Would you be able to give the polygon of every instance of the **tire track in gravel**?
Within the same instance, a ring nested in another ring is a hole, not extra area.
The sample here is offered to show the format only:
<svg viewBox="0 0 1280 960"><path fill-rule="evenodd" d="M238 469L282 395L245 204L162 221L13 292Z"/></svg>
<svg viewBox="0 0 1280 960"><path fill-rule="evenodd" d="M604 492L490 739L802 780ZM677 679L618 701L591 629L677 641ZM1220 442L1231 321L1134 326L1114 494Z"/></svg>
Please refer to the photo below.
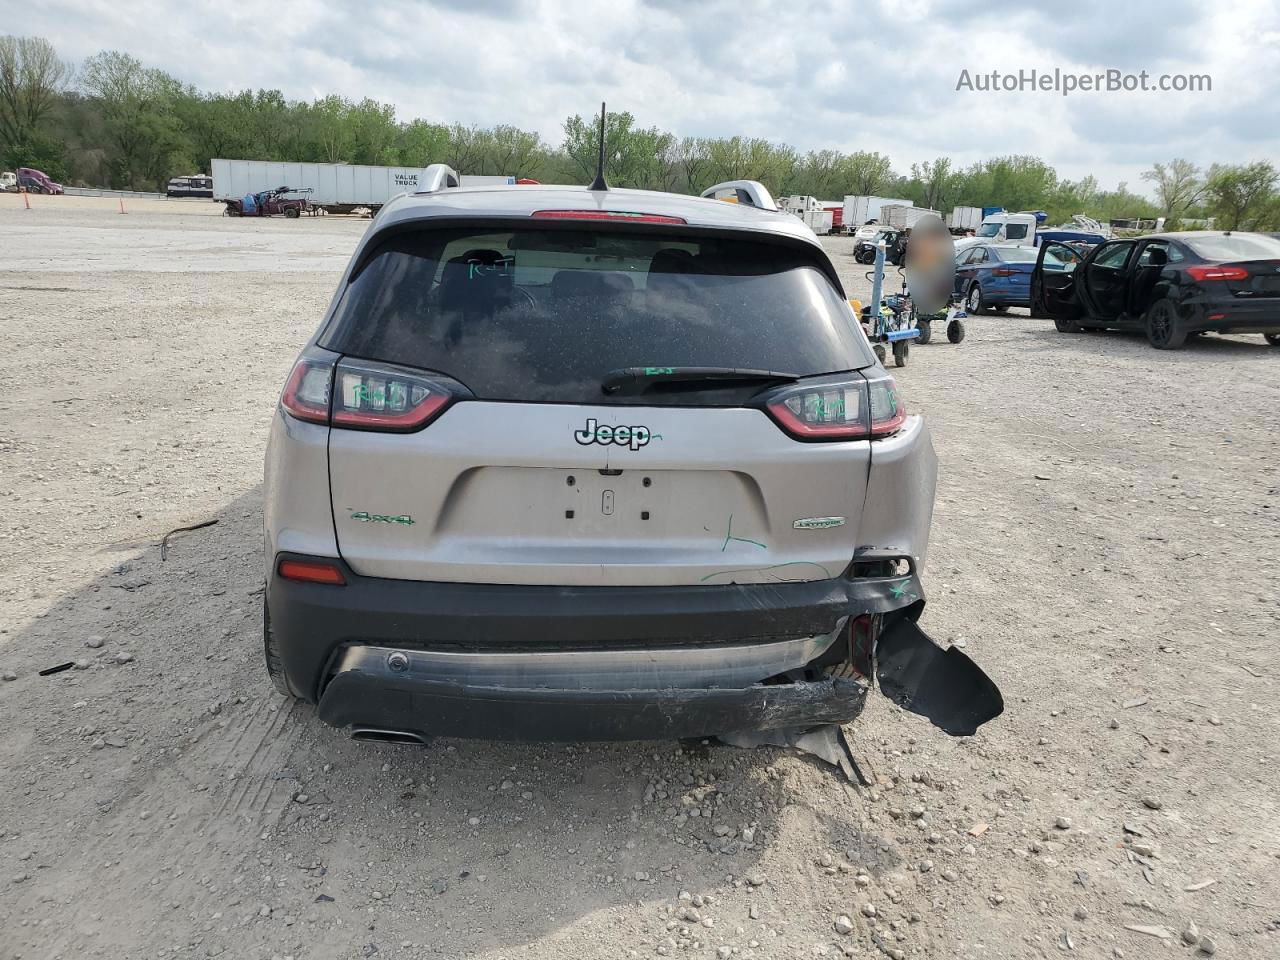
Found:
<svg viewBox="0 0 1280 960"><path fill-rule="evenodd" d="M258 700L253 710L245 712L238 717L240 732L220 753L216 750L210 766L213 773L231 768L231 775L225 778L218 804L200 826L202 830L218 824L224 817L243 818L255 825L261 825L273 799L287 800L290 792L285 779L277 775L303 730L301 710L296 703L277 704L265 697Z"/></svg>

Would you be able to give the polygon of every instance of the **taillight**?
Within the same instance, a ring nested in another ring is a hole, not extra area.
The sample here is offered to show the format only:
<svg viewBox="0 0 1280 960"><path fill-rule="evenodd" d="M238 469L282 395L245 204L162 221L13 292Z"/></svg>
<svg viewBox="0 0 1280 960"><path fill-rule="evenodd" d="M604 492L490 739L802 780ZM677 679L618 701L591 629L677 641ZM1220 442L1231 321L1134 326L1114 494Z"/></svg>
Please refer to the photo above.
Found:
<svg viewBox="0 0 1280 960"><path fill-rule="evenodd" d="M333 371L332 361L303 357L297 361L291 373L281 398L281 403L290 414L299 419L319 423L327 423L329 416L329 394Z"/></svg>
<svg viewBox="0 0 1280 960"><path fill-rule="evenodd" d="M991 271L993 276L1000 277L1010 277L1018 274L1020 272L1015 269L1007 267L998 267Z"/></svg>
<svg viewBox="0 0 1280 960"><path fill-rule="evenodd" d="M1193 266L1186 268L1188 273L1196 282L1215 281L1240 281L1249 279L1249 271L1243 268L1232 266Z"/></svg>
<svg viewBox="0 0 1280 960"><path fill-rule="evenodd" d="M370 430L405 432L421 429L441 412L452 398L447 389L429 377L415 371L393 365L353 360L344 360L338 364L335 377L331 424L335 427Z"/></svg>
<svg viewBox="0 0 1280 960"><path fill-rule="evenodd" d="M892 435L901 429L906 420L907 414L905 403L892 377L886 376L880 379L868 381L870 401L871 434L874 438Z"/></svg>
<svg viewBox="0 0 1280 960"><path fill-rule="evenodd" d="M530 217L538 219L581 220L642 223L673 224L683 225L687 223L683 217L624 211L584 210L540 210L532 213Z"/></svg>
<svg viewBox="0 0 1280 960"><path fill-rule="evenodd" d="M858 379L788 386L773 393L766 402L766 409L783 430L795 439L809 441L829 441L867 439L891 435L900 429L906 418L906 410L892 378L887 376L873 380Z"/></svg>
<svg viewBox="0 0 1280 960"><path fill-rule="evenodd" d="M328 359L304 356L295 364L281 398L282 405L295 418L340 428L397 432L408 432L420 429L437 416L453 398L448 388L421 372L389 364L347 359L335 365Z"/></svg>
<svg viewBox="0 0 1280 960"><path fill-rule="evenodd" d="M282 578L294 581L330 585L345 585L345 578L340 568L336 563L325 561L309 561L284 559L279 562L277 572Z"/></svg>

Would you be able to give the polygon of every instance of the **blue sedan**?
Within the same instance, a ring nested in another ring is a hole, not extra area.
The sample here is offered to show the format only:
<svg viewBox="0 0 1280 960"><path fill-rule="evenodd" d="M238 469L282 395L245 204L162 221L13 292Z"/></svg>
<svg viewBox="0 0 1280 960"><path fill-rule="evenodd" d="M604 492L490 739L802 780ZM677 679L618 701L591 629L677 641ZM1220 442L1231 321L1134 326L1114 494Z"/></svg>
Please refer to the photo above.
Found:
<svg viewBox="0 0 1280 960"><path fill-rule="evenodd" d="M993 309L1002 312L1011 306L1030 307L1030 282L1038 254L1038 249L1030 246L979 243L967 246L957 253L955 281L955 292L964 302L966 310L971 316Z"/></svg>

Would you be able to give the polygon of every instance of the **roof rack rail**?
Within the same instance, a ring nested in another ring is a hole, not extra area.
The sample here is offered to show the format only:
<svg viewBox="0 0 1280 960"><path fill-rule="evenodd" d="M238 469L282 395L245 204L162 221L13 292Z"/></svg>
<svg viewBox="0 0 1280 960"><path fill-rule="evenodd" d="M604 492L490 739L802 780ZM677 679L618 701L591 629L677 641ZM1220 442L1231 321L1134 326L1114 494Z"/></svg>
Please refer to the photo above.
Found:
<svg viewBox="0 0 1280 960"><path fill-rule="evenodd" d="M714 185L701 192L700 197L716 199L743 204L769 210L778 210L777 205L769 190L760 182L752 180L731 180Z"/></svg>
<svg viewBox="0 0 1280 960"><path fill-rule="evenodd" d="M456 171L445 163L437 163L426 166L416 193L432 193L447 188L457 188L460 184L460 178Z"/></svg>

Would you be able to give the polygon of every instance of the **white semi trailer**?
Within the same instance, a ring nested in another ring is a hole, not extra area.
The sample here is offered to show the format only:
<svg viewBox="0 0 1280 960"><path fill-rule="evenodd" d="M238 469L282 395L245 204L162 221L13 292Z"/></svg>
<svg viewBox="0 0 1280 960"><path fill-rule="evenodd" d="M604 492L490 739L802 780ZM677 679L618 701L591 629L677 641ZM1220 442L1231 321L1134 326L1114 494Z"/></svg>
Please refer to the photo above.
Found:
<svg viewBox="0 0 1280 960"><path fill-rule="evenodd" d="M811 196L795 195L782 198L779 202L779 209L792 214L800 219L817 234L824 235L831 232L833 217L832 213L824 209L821 201Z"/></svg>
<svg viewBox="0 0 1280 960"><path fill-rule="evenodd" d="M976 231L983 222L983 211L981 207L961 206L955 206L946 219L947 228L954 233L963 233L969 230Z"/></svg>
<svg viewBox="0 0 1280 960"><path fill-rule="evenodd" d="M901 229L913 228L922 217L929 215L939 216L938 211L927 208L920 208L910 204L895 204L884 204L880 208L880 219L882 223Z"/></svg>
<svg viewBox="0 0 1280 960"><path fill-rule="evenodd" d="M869 222L884 223L881 211L884 205L898 205L911 206L913 202L909 200L865 195L846 195L843 202L842 225L850 231Z"/></svg>
<svg viewBox="0 0 1280 960"><path fill-rule="evenodd" d="M376 209L398 194L418 191L427 168L213 159L211 163L213 182L213 198L220 201L241 199L248 195L283 186L310 191L309 199L312 204L336 213L347 212L359 207ZM507 176L460 176L458 185L515 184L517 179Z"/></svg>

